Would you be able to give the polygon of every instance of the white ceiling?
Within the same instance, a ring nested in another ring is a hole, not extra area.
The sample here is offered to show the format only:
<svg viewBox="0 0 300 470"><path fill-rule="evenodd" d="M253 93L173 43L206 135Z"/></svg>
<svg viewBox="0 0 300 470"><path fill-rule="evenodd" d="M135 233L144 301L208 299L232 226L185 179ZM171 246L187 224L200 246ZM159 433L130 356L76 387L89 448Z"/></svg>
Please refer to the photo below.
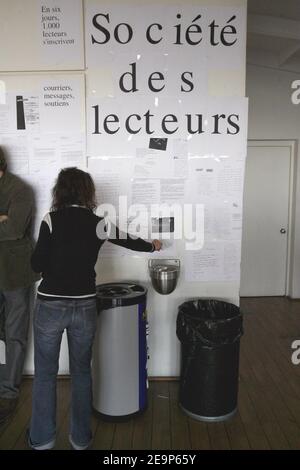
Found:
<svg viewBox="0 0 300 470"><path fill-rule="evenodd" d="M300 0L248 0L248 23L247 46L247 63L268 67L300 72Z"/></svg>

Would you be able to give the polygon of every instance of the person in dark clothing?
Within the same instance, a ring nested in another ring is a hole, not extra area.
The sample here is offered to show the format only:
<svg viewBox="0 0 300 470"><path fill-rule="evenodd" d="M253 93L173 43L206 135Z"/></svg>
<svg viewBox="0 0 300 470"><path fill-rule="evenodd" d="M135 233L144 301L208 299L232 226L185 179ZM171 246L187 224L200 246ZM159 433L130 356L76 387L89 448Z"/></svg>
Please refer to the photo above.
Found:
<svg viewBox="0 0 300 470"><path fill-rule="evenodd" d="M34 319L34 350L35 372L32 403L32 414L28 440L31 447L38 450L51 449L55 445L56 423L56 380L58 369L59 353L62 335L65 328L67 333L70 363L71 385L71 414L69 440L74 450L83 450L88 448L92 440L91 426L92 396L91 364L92 346L95 333L97 316L96 303L95 266L99 250L106 240L98 238L96 231L98 224L104 221L92 212L96 209L94 184L90 175L76 168L67 168L60 172L53 190L53 198L52 211L45 216L41 224L38 240L31 261L33 270L42 273L42 280L38 288ZM107 233L107 240L117 245L137 251L152 252L161 248L161 243L158 239L150 243L139 238L135 239L128 234L120 233L116 227L114 239Z"/></svg>
<svg viewBox="0 0 300 470"><path fill-rule="evenodd" d="M0 339L5 345L5 361L0 360L0 424L6 421L13 413L17 404L25 357L30 313L30 297L33 283L40 278L31 269L30 260L33 249L33 245L31 237L31 226L34 204L32 191L22 180L8 171L4 153L0 146Z"/></svg>

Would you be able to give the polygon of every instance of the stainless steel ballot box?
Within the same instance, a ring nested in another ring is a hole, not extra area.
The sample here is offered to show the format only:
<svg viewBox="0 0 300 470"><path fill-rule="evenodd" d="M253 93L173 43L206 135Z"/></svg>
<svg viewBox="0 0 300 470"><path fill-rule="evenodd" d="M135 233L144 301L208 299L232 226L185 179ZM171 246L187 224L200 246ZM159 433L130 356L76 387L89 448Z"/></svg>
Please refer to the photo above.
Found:
<svg viewBox="0 0 300 470"><path fill-rule="evenodd" d="M147 347L146 288L133 283L111 283L97 286L98 320L98 326L94 346L92 366L93 374L93 408L102 418L112 420L124 420L144 411L147 405Z"/></svg>

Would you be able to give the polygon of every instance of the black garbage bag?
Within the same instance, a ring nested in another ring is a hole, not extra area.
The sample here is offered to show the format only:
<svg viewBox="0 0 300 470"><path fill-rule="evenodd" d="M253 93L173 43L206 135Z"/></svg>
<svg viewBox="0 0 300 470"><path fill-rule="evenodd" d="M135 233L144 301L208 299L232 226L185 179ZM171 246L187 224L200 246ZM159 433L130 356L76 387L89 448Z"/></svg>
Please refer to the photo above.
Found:
<svg viewBox="0 0 300 470"><path fill-rule="evenodd" d="M201 343L201 345L209 348L213 348L237 341L243 334L243 319L239 307L227 302L210 299L197 299L185 302L179 307L179 311L177 319L177 337L183 343Z"/></svg>
<svg viewBox="0 0 300 470"><path fill-rule="evenodd" d="M240 338L243 333L243 318L239 307L227 302L212 299L195 299L183 303L179 308L177 319L177 336L181 343L181 368L179 402L186 413L197 419L207 421L220 421L228 418L234 414L237 408Z"/></svg>

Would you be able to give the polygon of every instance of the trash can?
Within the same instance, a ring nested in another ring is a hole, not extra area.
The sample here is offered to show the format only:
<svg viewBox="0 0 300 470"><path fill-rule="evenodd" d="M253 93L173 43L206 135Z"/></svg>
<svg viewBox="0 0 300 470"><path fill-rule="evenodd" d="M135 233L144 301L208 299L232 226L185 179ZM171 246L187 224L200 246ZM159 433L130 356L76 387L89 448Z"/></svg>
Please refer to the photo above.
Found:
<svg viewBox="0 0 300 470"><path fill-rule="evenodd" d="M190 416L198 420L211 422L229 419L237 411L239 369L239 360L240 338L243 333L242 314L239 308L233 304L212 299L195 299L183 303L179 308L177 319L177 336L181 343L181 367L179 401L181 408Z"/></svg>
<svg viewBox="0 0 300 470"><path fill-rule="evenodd" d="M125 420L145 410L147 405L147 347L146 288L133 283L111 283L97 286L98 326L94 345L92 366L93 376L93 407L95 412L100 414L103 419L120 421Z"/></svg>

